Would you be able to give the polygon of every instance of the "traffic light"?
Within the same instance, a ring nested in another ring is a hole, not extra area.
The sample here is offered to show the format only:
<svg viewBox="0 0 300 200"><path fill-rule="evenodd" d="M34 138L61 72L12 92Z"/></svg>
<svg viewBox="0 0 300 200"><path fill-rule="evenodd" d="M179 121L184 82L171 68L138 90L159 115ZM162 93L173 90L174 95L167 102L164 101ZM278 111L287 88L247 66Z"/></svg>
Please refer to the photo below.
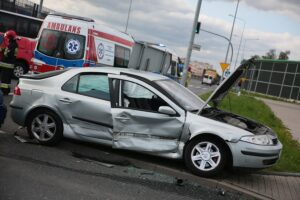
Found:
<svg viewBox="0 0 300 200"><path fill-rule="evenodd" d="M196 28L195 33L198 34L200 32L201 22L198 22Z"/></svg>

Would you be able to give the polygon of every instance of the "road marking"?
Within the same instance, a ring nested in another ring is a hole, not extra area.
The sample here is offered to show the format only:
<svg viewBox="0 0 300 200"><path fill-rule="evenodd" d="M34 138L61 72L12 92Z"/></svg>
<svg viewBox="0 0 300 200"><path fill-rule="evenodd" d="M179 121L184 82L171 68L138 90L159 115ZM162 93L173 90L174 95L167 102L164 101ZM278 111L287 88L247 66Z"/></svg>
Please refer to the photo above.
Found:
<svg viewBox="0 0 300 200"><path fill-rule="evenodd" d="M17 135L13 136L19 141L23 143L27 143L28 141Z"/></svg>
<svg viewBox="0 0 300 200"><path fill-rule="evenodd" d="M6 134L6 132L1 130L0 129L0 134Z"/></svg>

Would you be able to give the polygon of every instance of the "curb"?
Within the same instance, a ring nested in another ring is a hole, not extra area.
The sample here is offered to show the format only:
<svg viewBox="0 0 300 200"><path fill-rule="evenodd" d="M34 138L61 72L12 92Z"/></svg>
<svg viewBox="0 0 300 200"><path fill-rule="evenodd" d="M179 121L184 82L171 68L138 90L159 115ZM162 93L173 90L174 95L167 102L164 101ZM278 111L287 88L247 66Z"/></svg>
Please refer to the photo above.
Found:
<svg viewBox="0 0 300 200"><path fill-rule="evenodd" d="M256 172L252 174L263 175L274 175L278 176L293 177L300 177L300 173L284 172Z"/></svg>
<svg viewBox="0 0 300 200"><path fill-rule="evenodd" d="M231 183L224 182L223 180L205 178L194 175L184 171L178 170L163 166L155 164L149 163L131 158L128 158L129 161L133 162L136 167L138 167L153 171L158 173L162 173L171 176L173 176L180 179L192 181L199 184L199 185L211 188L214 188L221 191L229 191L236 194L242 194L249 198L253 199L265 200L269 200L273 199L273 198L267 195L260 194L256 192L242 188Z"/></svg>

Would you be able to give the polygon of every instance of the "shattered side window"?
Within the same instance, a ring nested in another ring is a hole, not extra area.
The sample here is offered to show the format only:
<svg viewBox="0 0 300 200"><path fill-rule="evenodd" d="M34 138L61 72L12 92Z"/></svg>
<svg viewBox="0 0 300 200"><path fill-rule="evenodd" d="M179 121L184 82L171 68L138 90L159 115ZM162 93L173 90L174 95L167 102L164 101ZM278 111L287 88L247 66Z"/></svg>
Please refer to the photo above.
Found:
<svg viewBox="0 0 300 200"><path fill-rule="evenodd" d="M162 106L167 106L167 103L158 96L149 90L142 86L132 82L127 81L123 81L122 94L122 107L148 111L154 112L158 112L159 107Z"/></svg>
<svg viewBox="0 0 300 200"><path fill-rule="evenodd" d="M94 97L100 99L106 100L110 100L109 85L108 79L107 75L93 74L84 74L80 76L80 77L78 85L78 93L87 96Z"/></svg>

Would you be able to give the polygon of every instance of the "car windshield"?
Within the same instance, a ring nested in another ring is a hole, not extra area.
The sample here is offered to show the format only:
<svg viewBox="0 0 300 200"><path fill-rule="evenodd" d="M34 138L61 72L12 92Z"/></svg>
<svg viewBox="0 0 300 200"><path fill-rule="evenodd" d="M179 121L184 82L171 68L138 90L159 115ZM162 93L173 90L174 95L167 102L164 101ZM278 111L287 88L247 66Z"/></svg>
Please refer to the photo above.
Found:
<svg viewBox="0 0 300 200"><path fill-rule="evenodd" d="M205 102L189 90L184 87L178 83L170 79L166 80L164 80L154 81L167 92L183 107L187 110L190 111L198 111L203 106Z"/></svg>

